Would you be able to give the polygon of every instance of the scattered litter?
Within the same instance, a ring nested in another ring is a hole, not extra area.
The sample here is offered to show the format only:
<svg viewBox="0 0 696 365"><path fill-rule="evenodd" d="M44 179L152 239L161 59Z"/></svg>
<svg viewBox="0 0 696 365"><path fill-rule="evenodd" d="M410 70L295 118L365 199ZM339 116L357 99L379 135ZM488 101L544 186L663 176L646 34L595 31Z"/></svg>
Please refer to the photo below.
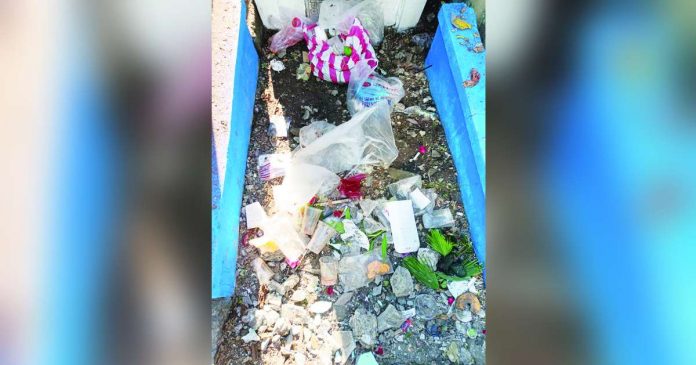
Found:
<svg viewBox="0 0 696 365"><path fill-rule="evenodd" d="M309 64L307 63L301 63L296 70L296 78L299 80L307 81L309 80L309 76L311 73L311 68Z"/></svg>
<svg viewBox="0 0 696 365"><path fill-rule="evenodd" d="M410 194L413 190L422 186L422 179L420 175L415 175L398 181L387 186L388 189L392 195L398 199L404 200L410 198Z"/></svg>
<svg viewBox="0 0 696 365"><path fill-rule="evenodd" d="M301 128L299 134L300 144L303 148L308 145L336 127L334 124L330 124L325 119L320 121L315 121L308 125Z"/></svg>
<svg viewBox="0 0 696 365"><path fill-rule="evenodd" d="M347 107L351 115L370 107L381 101L386 101L391 108L405 96L403 84L398 78L394 77L385 78L373 71L373 67L368 66L367 62L361 62L354 67L354 71L349 82L347 93Z"/></svg>
<svg viewBox="0 0 696 365"><path fill-rule="evenodd" d="M320 271L320 277L322 285L331 286L335 285L338 281L338 268L339 260L332 256L324 256L319 259Z"/></svg>
<svg viewBox="0 0 696 365"><path fill-rule="evenodd" d="M304 234L308 235L312 235L315 231L318 223L324 210L320 209L311 207L307 206L309 207L305 207L302 222L302 230Z"/></svg>
<svg viewBox="0 0 696 365"><path fill-rule="evenodd" d="M274 53L277 53L301 41L304 37L304 33L302 30L303 19L296 17L288 21L282 22L289 25L282 28L281 30L271 37L269 49Z"/></svg>
<svg viewBox="0 0 696 365"><path fill-rule="evenodd" d="M416 211L425 209L431 202L420 189L417 188L410 192L409 196L413 205L413 207Z"/></svg>
<svg viewBox="0 0 696 365"><path fill-rule="evenodd" d="M391 231L394 241L394 248L397 253L408 253L418 251L420 244L411 201L407 200L402 201L393 201L385 204L385 213L390 224Z"/></svg>
<svg viewBox="0 0 696 365"><path fill-rule="evenodd" d="M358 199L362 198L361 183L367 176L366 174L358 174L341 179L338 188L339 192L344 196L351 199Z"/></svg>
<svg viewBox="0 0 696 365"><path fill-rule="evenodd" d="M424 49L429 47L431 44L433 39L431 35L428 33L418 33L420 34L413 35L411 39L413 43L419 47Z"/></svg>
<svg viewBox="0 0 696 365"><path fill-rule="evenodd" d="M480 302L476 296L472 293L465 293L457 297L455 304L458 309L463 310L467 309L476 314L481 310L481 306Z"/></svg>
<svg viewBox="0 0 696 365"><path fill-rule="evenodd" d="M265 211L259 202L255 202L250 204L245 207L246 223L247 229L257 228L261 227L268 217Z"/></svg>
<svg viewBox="0 0 696 365"><path fill-rule="evenodd" d="M429 229L434 228L453 227L455 222L451 212L449 209L445 208L445 209L434 210L431 212L423 214L423 223L424 227Z"/></svg>
<svg viewBox="0 0 696 365"><path fill-rule="evenodd" d="M398 154L391 125L391 120L388 106L384 103L380 103L353 116L351 120L340 125L325 134L312 143L296 152L294 158L298 161L323 167L335 173L352 170L354 166L376 164L387 166L395 160ZM308 201L311 196L303 201Z"/></svg>
<svg viewBox="0 0 696 365"><path fill-rule="evenodd" d="M277 59L274 59L270 61L270 66L274 71L279 72L284 70L285 68L285 66L282 61L281 61Z"/></svg>
<svg viewBox="0 0 696 365"><path fill-rule="evenodd" d="M361 231L353 221L348 219L343 219L343 226L346 232L340 235L341 239L347 244L354 245L363 249L368 250L369 248L369 240L365 233Z"/></svg>
<svg viewBox="0 0 696 365"><path fill-rule="evenodd" d="M268 284L274 275L274 273L271 269L261 258L257 257L252 263L252 267L253 267L260 284Z"/></svg>
<svg viewBox="0 0 696 365"><path fill-rule="evenodd" d="M283 154L263 154L258 157L258 161L257 168L259 176L262 181L267 181L279 177L284 176L286 170L290 163L290 154L285 153Z"/></svg>
<svg viewBox="0 0 696 365"><path fill-rule="evenodd" d="M308 244L308 250L318 255L329 242L338 232L334 228L322 221L319 221L311 239Z"/></svg>

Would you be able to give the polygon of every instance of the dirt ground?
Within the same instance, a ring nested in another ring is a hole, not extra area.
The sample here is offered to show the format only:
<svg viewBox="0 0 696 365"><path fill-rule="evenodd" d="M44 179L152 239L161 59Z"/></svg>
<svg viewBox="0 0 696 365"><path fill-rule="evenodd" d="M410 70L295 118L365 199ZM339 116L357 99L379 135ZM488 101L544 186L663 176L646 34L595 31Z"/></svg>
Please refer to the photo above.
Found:
<svg viewBox="0 0 696 365"><path fill-rule="evenodd" d="M377 199L388 195L386 185L398 180L401 170L422 175L424 188L434 188L438 195L438 208L450 207L456 222L455 226L444 230L454 237L468 237L467 221L459 193L456 173L442 127L438 120L423 69L428 66L423 63L429 47L419 47L412 39L412 35L425 33L434 36L439 2L429 2L417 27L404 33L398 33L389 28L385 29L385 39L377 48L379 63L378 71L384 75L398 77L404 84L405 96L391 114L393 130L399 154L389 169L376 168L362 184L365 197ZM271 187L281 183L282 177L264 183L257 175L257 159L260 154L288 152L296 148L299 129L315 120L326 120L330 123L339 124L351 118L346 106L346 85L337 85L310 76L308 81L297 80L295 71L303 61L302 52L307 49L302 41L288 50L284 57L277 57L265 48L260 56L261 61L250 145L248 156L243 206L258 201L265 207L273 206ZM237 272L237 287L230 312L222 328L215 364L294 364L302 362L270 345L263 352L261 342L244 343L241 338L247 331L243 318L266 299L267 288L260 288L250 262L259 255L254 247L240 245ZM379 337L385 353L376 360L381 364L421 363L434 364L449 363L444 350L452 341L485 350L485 320L477 318L468 328L476 328L477 334L475 338L466 337L456 319L442 320L441 327L446 329L438 338L425 337L425 330L432 322L414 323L411 336ZM292 270L284 263L270 263L281 280L297 272L318 273L317 255L308 254L298 268ZM290 123L288 138L274 138L269 133L269 115L282 114ZM352 302L369 305L380 298L397 304L396 299L381 294L378 298L373 298L375 288L368 287L357 290ZM280 59L286 68L278 73L271 69L268 62L273 59ZM420 115L409 115L399 112L410 106L418 106L424 112ZM331 325L333 329L351 330L343 323L335 320ZM316 299L332 301L336 299L322 290ZM311 341L292 346L295 352L311 345ZM245 218L241 216L240 238L246 234ZM416 286L416 292L437 295L429 289ZM414 159L420 146L426 146L427 153ZM482 292L480 298L485 308L485 292L480 282L476 285ZM418 221L421 242L425 242L423 225ZM268 45L268 39L274 32L265 33L264 45ZM473 356L477 364L482 363L481 354ZM412 301L398 301L406 308ZM357 353L368 350L359 345ZM398 262L400 258L394 255L391 262ZM376 308L377 315L385 308ZM304 275L300 287L306 284Z"/></svg>

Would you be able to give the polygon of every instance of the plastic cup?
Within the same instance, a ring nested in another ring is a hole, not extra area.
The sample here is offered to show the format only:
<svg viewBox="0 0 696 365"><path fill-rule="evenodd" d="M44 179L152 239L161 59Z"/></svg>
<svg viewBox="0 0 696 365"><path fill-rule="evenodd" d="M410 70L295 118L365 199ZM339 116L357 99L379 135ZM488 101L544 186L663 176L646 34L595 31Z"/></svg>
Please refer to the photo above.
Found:
<svg viewBox="0 0 696 365"><path fill-rule="evenodd" d="M319 254L328 243L337 233L337 231L327 224L320 220L312 237L307 246L310 251L316 253L314 254Z"/></svg>
<svg viewBox="0 0 696 365"><path fill-rule="evenodd" d="M321 284L327 286L333 285L337 284L338 278L338 266L339 260L332 256L324 256L319 259L320 269L320 274Z"/></svg>

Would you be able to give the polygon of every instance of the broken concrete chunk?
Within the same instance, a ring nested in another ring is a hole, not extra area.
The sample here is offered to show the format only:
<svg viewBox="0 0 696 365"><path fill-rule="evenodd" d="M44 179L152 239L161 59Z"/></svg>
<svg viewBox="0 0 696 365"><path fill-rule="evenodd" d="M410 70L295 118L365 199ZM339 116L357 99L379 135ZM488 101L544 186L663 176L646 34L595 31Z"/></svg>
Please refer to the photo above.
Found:
<svg viewBox="0 0 696 365"><path fill-rule="evenodd" d="M347 317L348 312L348 304L350 300L354 297L352 292L347 292L349 293L344 293L335 301L333 305L334 311L338 320L342 320Z"/></svg>
<svg viewBox="0 0 696 365"><path fill-rule="evenodd" d="M390 280L391 285L393 293L397 297L402 297L410 295L414 288L413 280L409 271L405 267L399 266L394 272Z"/></svg>
<svg viewBox="0 0 696 365"><path fill-rule="evenodd" d="M338 350L336 358L338 364L345 364L352 353L356 347L355 340L352 331L339 331L334 333L334 337L335 349Z"/></svg>
<svg viewBox="0 0 696 365"><path fill-rule="evenodd" d="M404 320L402 313L396 309L391 303L379 316L377 319L378 326L377 331L380 333L386 330L393 328L398 328L403 324Z"/></svg>
<svg viewBox="0 0 696 365"><path fill-rule="evenodd" d="M363 308L359 308L350 319L349 323L352 330L353 334L363 346L370 348L376 343L377 335L377 320L374 314L369 313Z"/></svg>
<svg viewBox="0 0 696 365"><path fill-rule="evenodd" d="M409 199L411 191L422 186L422 179L420 175L416 175L398 181L387 186L388 189L392 195L398 199L403 200Z"/></svg>

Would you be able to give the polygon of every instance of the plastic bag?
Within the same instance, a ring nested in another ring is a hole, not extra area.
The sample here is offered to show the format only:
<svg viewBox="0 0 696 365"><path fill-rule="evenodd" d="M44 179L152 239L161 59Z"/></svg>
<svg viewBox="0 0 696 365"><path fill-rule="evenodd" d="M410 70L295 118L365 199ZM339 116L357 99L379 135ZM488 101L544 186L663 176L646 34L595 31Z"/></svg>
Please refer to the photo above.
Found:
<svg viewBox="0 0 696 365"><path fill-rule="evenodd" d="M305 204L316 194L325 194L330 192L338 186L339 178L336 174L323 167L298 161L293 161L287 168L283 184L273 187L273 191L276 208L281 211L294 212L301 206Z"/></svg>
<svg viewBox="0 0 696 365"><path fill-rule="evenodd" d="M264 236L269 242L273 242L284 255L289 262L296 262L303 256L306 250L306 245L309 240L307 237L297 232L293 219L289 214L278 213L270 217L263 226Z"/></svg>
<svg viewBox="0 0 696 365"><path fill-rule="evenodd" d="M299 142L302 147L306 146L313 142L317 139L336 127L334 124L331 124L324 120L320 121L315 121L308 125L301 128L299 134Z"/></svg>
<svg viewBox="0 0 696 365"><path fill-rule="evenodd" d="M335 28L340 32L344 33L349 28L353 18L358 18L367 32L372 45L379 45L383 39L384 35L384 16L382 4L375 0L367 0L359 3L348 10L345 14L343 20L336 24Z"/></svg>
<svg viewBox="0 0 696 365"><path fill-rule="evenodd" d="M373 71L374 68L371 67L364 62L359 62L354 68L349 83L347 93L347 105L348 109L352 115L381 101L386 101L390 108L399 102L405 95L403 84L398 78L392 77L386 78Z"/></svg>
<svg viewBox="0 0 696 365"><path fill-rule="evenodd" d="M303 23L308 21L307 19L303 19L299 17L295 17L291 19L283 22L284 26L274 35L270 39L270 44L269 48L273 53L277 53L288 48L296 44L304 38Z"/></svg>
<svg viewBox="0 0 696 365"><path fill-rule="evenodd" d="M340 125L325 134L306 147L297 151L293 157L297 162L302 163L321 166L335 173L352 169L355 165L381 164L386 167L396 159L398 152L395 142L391 124L389 106L383 102L357 113L351 120Z"/></svg>
<svg viewBox="0 0 696 365"><path fill-rule="evenodd" d="M375 0L357 1L335 0L327 0L322 2L320 9L318 25L325 29L334 29L340 33L347 34L355 18L359 19L367 33L371 44L376 45L380 44L384 35L384 17L382 4Z"/></svg>

